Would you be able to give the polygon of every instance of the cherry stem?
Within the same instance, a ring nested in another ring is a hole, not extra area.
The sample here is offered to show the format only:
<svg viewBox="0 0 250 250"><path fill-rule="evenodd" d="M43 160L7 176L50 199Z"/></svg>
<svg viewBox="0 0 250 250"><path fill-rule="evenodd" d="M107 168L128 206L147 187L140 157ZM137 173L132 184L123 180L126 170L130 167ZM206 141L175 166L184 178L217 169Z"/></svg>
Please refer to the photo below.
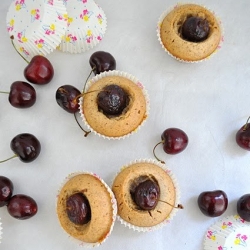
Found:
<svg viewBox="0 0 250 250"><path fill-rule="evenodd" d="M250 115L247 120L245 125L244 126L243 130L244 132L247 128L248 122L250 118Z"/></svg>
<svg viewBox="0 0 250 250"><path fill-rule="evenodd" d="M156 159L162 163L165 164L165 162L161 160L156 156L155 151L156 147L160 144L164 143L164 141L160 141L162 142L157 143L153 149L153 154Z"/></svg>
<svg viewBox="0 0 250 250"><path fill-rule="evenodd" d="M0 161L0 163L3 163L14 158L18 157L18 155L14 154L16 155L14 155L11 157L2 161Z"/></svg>
<svg viewBox="0 0 250 250"><path fill-rule="evenodd" d="M84 137L87 137L90 132L91 134L91 131L88 131L84 130L78 121L76 115L76 113L74 113L74 116L76 121L78 125L81 129L81 130L85 132Z"/></svg>
<svg viewBox="0 0 250 250"><path fill-rule="evenodd" d="M14 36L13 35L10 37L11 41L11 42L13 46L16 51L22 58L24 60L29 64L30 62L18 51L13 41L14 40Z"/></svg>
<svg viewBox="0 0 250 250"><path fill-rule="evenodd" d="M165 201L159 200L157 201L159 201L167 204L174 208L180 209L184 209L183 205L181 204L177 204L179 205L175 206Z"/></svg>
<svg viewBox="0 0 250 250"><path fill-rule="evenodd" d="M86 85L91 75L96 68L94 67L93 67L86 80L84 85L83 92L84 94L86 86Z"/></svg>
<svg viewBox="0 0 250 250"><path fill-rule="evenodd" d="M0 91L1 94L10 94L10 92Z"/></svg>

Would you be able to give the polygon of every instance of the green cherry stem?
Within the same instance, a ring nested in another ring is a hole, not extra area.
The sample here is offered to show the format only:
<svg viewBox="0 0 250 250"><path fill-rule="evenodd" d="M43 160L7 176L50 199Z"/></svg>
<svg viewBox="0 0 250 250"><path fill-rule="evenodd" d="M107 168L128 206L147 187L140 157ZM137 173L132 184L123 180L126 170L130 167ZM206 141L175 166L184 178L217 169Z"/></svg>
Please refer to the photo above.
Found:
<svg viewBox="0 0 250 250"><path fill-rule="evenodd" d="M244 126L243 130L244 132L247 128L248 123L250 119L250 115L247 120L245 125Z"/></svg>
<svg viewBox="0 0 250 250"><path fill-rule="evenodd" d="M0 91L1 94L10 94L10 92Z"/></svg>
<svg viewBox="0 0 250 250"><path fill-rule="evenodd" d="M18 157L18 155L14 154L16 155L14 155L11 157L4 160L0 161L0 163L3 163L14 158Z"/></svg>
<svg viewBox="0 0 250 250"><path fill-rule="evenodd" d="M29 64L30 62L19 52L14 44L13 39L14 41L14 36L12 34L11 38L10 36L11 42L13 46L16 51L22 58L24 60Z"/></svg>
<svg viewBox="0 0 250 250"><path fill-rule="evenodd" d="M91 134L91 131L88 131L84 130L78 121L76 115L76 113L74 113L74 117L78 125L85 134L84 133L84 137L87 137L90 132Z"/></svg>
<svg viewBox="0 0 250 250"><path fill-rule="evenodd" d="M177 204L179 205L175 206L165 201L159 200L157 201L159 201L167 204L174 208L180 209L184 209L183 205L181 204Z"/></svg>
<svg viewBox="0 0 250 250"><path fill-rule="evenodd" d="M83 92L84 94L86 87L86 85L91 75L96 68L94 67L93 67L88 76L86 80L84 85Z"/></svg>
<svg viewBox="0 0 250 250"><path fill-rule="evenodd" d="M155 151L156 147L161 144L164 143L164 140L160 142L155 145L153 149L153 154L156 159L157 160L162 163L165 164L165 162L161 160L156 156Z"/></svg>

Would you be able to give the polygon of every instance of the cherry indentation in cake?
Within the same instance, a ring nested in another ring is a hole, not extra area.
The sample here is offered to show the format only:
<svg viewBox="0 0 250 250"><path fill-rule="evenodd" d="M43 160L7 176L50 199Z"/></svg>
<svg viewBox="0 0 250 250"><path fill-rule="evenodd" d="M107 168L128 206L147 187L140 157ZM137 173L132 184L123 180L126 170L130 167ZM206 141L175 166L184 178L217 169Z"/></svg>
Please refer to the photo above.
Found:
<svg viewBox="0 0 250 250"><path fill-rule="evenodd" d="M207 20L200 17L196 17L192 16L193 17L188 17L185 21L182 26L181 33L182 37L186 40L192 42L199 42L203 41L208 37L210 29L209 24L209 23Z"/></svg>
<svg viewBox="0 0 250 250"><path fill-rule="evenodd" d="M88 199L81 193L75 193L67 198L66 203L66 210L68 217L70 221L77 225L82 225L86 224L90 221L91 217L91 211Z"/></svg>
<svg viewBox="0 0 250 250"><path fill-rule="evenodd" d="M100 110L106 115L118 116L122 114L123 110L127 107L129 100L128 94L124 91L124 89L119 86L115 84L111 84L104 87L100 92L97 97L97 102L99 110Z"/></svg>
<svg viewBox="0 0 250 250"><path fill-rule="evenodd" d="M158 184L150 179L149 179L139 183L135 188L133 192L131 189L131 194L134 201L139 208L143 210L151 210L155 208L158 202L160 194L160 189Z"/></svg>

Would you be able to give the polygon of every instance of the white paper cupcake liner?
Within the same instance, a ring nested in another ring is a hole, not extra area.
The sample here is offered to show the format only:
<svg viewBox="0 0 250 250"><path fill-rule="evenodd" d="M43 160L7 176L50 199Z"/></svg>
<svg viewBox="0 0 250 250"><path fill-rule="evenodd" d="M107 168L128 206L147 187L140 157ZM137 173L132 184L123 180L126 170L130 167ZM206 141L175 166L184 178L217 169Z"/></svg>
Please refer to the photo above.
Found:
<svg viewBox="0 0 250 250"><path fill-rule="evenodd" d="M108 76L120 76L128 79L136 84L141 89L146 101L146 119L143 120L141 124L137 127L137 129L123 136L117 137L111 137L101 134L93 129L88 123L84 115L84 110L82 109L83 103L84 98L82 96L79 100L79 105L80 109L79 112L84 123L89 130L95 134L105 139L112 140L117 140L124 139L135 133L139 131L144 124L147 119L149 115L150 106L149 103L149 97L147 92L145 88L141 82L134 76L125 72L114 70L112 71L108 71L98 74L89 81L88 81L86 85L85 91L86 93L89 88L89 87L102 78Z"/></svg>
<svg viewBox="0 0 250 250"><path fill-rule="evenodd" d="M178 3L173 7L166 9L160 16L157 23L157 28L156 32L157 34L157 38L162 48L168 55L177 60L184 63L197 63L205 61L209 59L215 54L217 53L220 48L221 48L224 41L224 31L220 18L216 15L214 11L211 10L204 6L201 6L204 8L208 10L213 13L217 20L220 26L221 32L222 33L220 42L217 48L211 55L206 58L201 60L191 61L187 61L180 58L176 57L170 52L167 50L163 43L161 39L160 31L162 23L165 17L175 8L176 8L181 5L188 4L197 4L192 2L187 2L185 3Z"/></svg>
<svg viewBox="0 0 250 250"><path fill-rule="evenodd" d="M239 215L233 215L235 216L230 216L223 218L218 221L207 230L205 235L204 242L204 250L226 250L233 249L235 250L250 249L250 223L245 221L246 220L241 219Z"/></svg>
<svg viewBox="0 0 250 250"><path fill-rule="evenodd" d="M103 238L101 242L91 243L84 242L72 237L63 229L63 230L68 237L78 245L84 247L88 248L97 247L101 245L108 239L111 234L113 230L114 224L116 220L117 212L117 203L114 195L111 189L101 177L94 173L86 171L79 171L70 174L64 179L58 191L57 198L59 194L61 192L60 191L65 184L72 178L80 174L87 174L92 175L100 181L104 186L107 190L110 195L111 202L113 211L112 219L112 223L109 231L105 237L106 238ZM57 206L57 199L56 200L56 208Z"/></svg>
<svg viewBox="0 0 250 250"><path fill-rule="evenodd" d="M16 0L11 3L6 17L7 27L10 36L14 37L13 41L16 48L27 60L31 59L34 55L43 55L45 56L53 51L61 43L61 38L65 33L67 26L67 22L62 17L66 15L66 9L61 0Z"/></svg>
<svg viewBox="0 0 250 250"><path fill-rule="evenodd" d="M148 163L153 164L163 169L171 178L173 182L175 188L176 194L175 206L179 206L177 205L180 204L180 191L178 183L174 175L171 170L167 168L165 164L163 164L160 162L153 159L139 159L134 161L133 161L128 164L123 166L119 172L118 171L114 178L112 182L113 183L117 175L124 169L134 164L139 163ZM160 223L154 226L148 227L144 227L136 226L124 220L117 213L117 219L120 223L126 227L135 231L142 232L148 232L157 230L161 228L171 222L174 217L179 209L175 208L174 208L166 219ZM112 184L111 185L112 188Z"/></svg>
<svg viewBox="0 0 250 250"><path fill-rule="evenodd" d="M75 53L81 53L86 51L96 46L103 38L106 31L107 25L107 19L105 14L103 10L92 0L65 0L64 3L66 7L68 15L64 17L67 22L68 27L65 34L62 38L62 42L60 43L59 50L64 52Z"/></svg>

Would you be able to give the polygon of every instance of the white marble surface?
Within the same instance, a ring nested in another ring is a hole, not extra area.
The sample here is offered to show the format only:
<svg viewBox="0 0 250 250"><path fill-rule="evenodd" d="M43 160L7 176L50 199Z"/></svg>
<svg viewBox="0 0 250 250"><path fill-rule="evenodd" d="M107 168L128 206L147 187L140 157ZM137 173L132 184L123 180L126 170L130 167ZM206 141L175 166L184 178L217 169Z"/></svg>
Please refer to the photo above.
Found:
<svg viewBox="0 0 250 250"><path fill-rule="evenodd" d="M12 138L19 133L28 132L38 136L43 147L40 155L33 163L25 164L17 159L1 164L0 173L13 181L15 187L14 194L23 193L31 196L38 202L39 210L36 216L26 221L20 221L10 217L5 207L0 208L0 215L3 226L3 236L0 249L9 250L65 250L72 249L77 250L82 248L69 239L59 225L55 210L56 195L62 181L69 173L81 170L95 172L109 184L121 166L139 158L153 158L152 149L159 140L162 132L169 127L179 127L189 135L189 144L185 151L177 155L166 155L160 146L157 151L158 156L164 159L177 178L181 192L181 202L185 207L184 211L179 211L172 222L158 231L147 233L134 232L116 222L111 237L98 249L102 250L115 249L131 249L148 250L153 249L198 250L203 249L202 244L205 230L219 218L204 217L197 206L197 197L202 191L220 189L227 193L229 200L228 208L224 215L236 214L236 202L241 195L250 192L249 185L250 174L249 167L249 152L240 149L235 141L235 133L245 122L249 114L250 100L249 96L250 62L250 32L249 17L250 1L242 0L212 1L202 0L195 1L215 11L223 23L225 34L225 41L221 50L208 61L197 64L183 64L173 59L163 51L156 37L156 27L158 18L164 10L176 4L176 1L114 0L105 1L98 0L98 4L102 7L108 18L107 32L102 42L95 48L83 54L66 54L56 51L48 56L55 68L55 75L52 82L44 86L35 86L37 93L37 102L32 108L24 110L15 109L9 103L6 95L0 95L0 158L5 159L13 154L9 145ZM136 76L147 88L151 103L150 115L145 125L138 133L124 140L116 141L108 141L91 134L86 139L71 115L63 111L55 102L55 90L63 84L71 84L81 89L90 69L88 61L91 54L98 50L108 51L117 59L117 69L124 71ZM24 79L23 70L26 64L16 53L12 47L6 29L5 18L10 2L6 0L0 2L0 27L1 35L0 58L0 89L8 92L11 82Z"/></svg>

